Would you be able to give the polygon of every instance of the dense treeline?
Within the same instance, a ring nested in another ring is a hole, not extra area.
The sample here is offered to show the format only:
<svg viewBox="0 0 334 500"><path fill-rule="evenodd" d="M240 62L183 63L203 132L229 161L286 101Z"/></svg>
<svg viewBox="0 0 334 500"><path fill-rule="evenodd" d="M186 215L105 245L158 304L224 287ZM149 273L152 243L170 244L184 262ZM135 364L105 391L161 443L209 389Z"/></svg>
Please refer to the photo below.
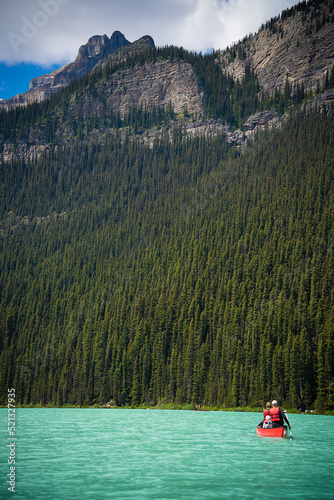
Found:
<svg viewBox="0 0 334 500"><path fill-rule="evenodd" d="M156 140L151 148L132 138L121 139L117 131L106 136L104 144L78 140L75 144L50 150L34 162L18 160L1 167L0 338L0 386L15 387L20 403L86 404L114 399L119 404L155 403L159 401L216 404L228 406L256 405L274 396L286 405L333 409L334 259L333 229L334 180L333 115L298 115L279 131L259 138L241 154L219 137L186 139L175 129L172 142L166 136Z"/></svg>
<svg viewBox="0 0 334 500"><path fill-rule="evenodd" d="M278 16L272 18L260 27L263 29L270 29L273 33L277 33L277 21L281 20L284 21L290 17L294 17L296 13L302 13L302 19L304 23L309 16L309 25L308 35L311 35L312 31L317 31L325 25L334 21L334 4L333 0L327 0L327 11L321 16L319 16L319 12L323 9L324 4L324 0L304 0L285 10Z"/></svg>

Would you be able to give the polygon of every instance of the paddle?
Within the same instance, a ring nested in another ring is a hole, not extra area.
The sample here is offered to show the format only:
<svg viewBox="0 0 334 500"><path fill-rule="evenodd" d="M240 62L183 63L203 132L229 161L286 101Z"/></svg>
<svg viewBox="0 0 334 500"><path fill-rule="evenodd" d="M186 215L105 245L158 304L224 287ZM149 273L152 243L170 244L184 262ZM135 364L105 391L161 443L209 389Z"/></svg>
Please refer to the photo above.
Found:
<svg viewBox="0 0 334 500"><path fill-rule="evenodd" d="M291 432L291 428L289 429L290 433L290 440L293 439L295 438L293 437Z"/></svg>
<svg viewBox="0 0 334 500"><path fill-rule="evenodd" d="M295 438L293 437L291 432L291 428L289 429L290 433L290 440L293 439ZM287 410L284 410L284 413L287 419L288 419L287 412Z"/></svg>

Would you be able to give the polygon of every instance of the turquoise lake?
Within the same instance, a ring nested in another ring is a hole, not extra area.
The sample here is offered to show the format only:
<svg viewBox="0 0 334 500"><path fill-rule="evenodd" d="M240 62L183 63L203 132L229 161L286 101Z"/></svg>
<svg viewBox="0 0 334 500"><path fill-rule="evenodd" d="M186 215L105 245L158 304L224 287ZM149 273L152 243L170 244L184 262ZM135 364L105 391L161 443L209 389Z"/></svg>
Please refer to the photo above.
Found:
<svg viewBox="0 0 334 500"><path fill-rule="evenodd" d="M15 493L8 491L10 442L7 426L8 412L4 408L0 410L0 498L65 500L78 499L264 499L311 499L334 498L334 416L289 415L294 440L262 438L256 435L256 426L261 419L261 413L109 409L17 409L15 451Z"/></svg>

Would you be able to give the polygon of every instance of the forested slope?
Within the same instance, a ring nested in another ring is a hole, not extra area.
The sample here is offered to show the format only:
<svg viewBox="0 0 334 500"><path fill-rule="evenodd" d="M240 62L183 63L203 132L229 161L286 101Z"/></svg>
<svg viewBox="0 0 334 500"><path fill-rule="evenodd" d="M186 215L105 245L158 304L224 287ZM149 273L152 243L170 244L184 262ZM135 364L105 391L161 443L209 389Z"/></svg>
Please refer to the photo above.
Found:
<svg viewBox="0 0 334 500"><path fill-rule="evenodd" d="M334 274L334 173L333 106L334 71L330 37L333 21L333 2L314 0L299 4L263 26L258 35L251 36L226 51L203 55L172 46L155 49L153 42L142 51L133 43L127 57L103 58L92 71L44 101L0 113L0 386L15 387L19 404L104 404L112 399L119 405L155 404L162 402L255 407L274 397L286 406L333 410ZM307 67L301 77L279 81L269 67L271 86L265 87L260 63L270 47L278 57L265 59L280 73L283 66L278 51L285 54L293 68ZM274 117L276 129L259 135L254 131L269 127L270 116ZM289 36L295 22L301 28L293 46ZM311 44L317 60L317 71L307 51ZM198 136L186 135L187 130L199 130ZM251 143L244 138L250 130ZM3 392L0 404L7 403Z"/></svg>
<svg viewBox="0 0 334 500"><path fill-rule="evenodd" d="M61 143L34 161L14 160L1 168L0 313L1 329L0 386L15 387L20 403L87 404L115 399L120 404L156 403L160 401L216 404L228 406L253 405L274 397L286 405L315 407L320 410L333 408L333 322L334 246L333 237L334 181L333 114L298 114L278 132L259 137L242 152L228 146L222 137L183 139L181 130L174 129L172 142L168 136L157 139L151 147L132 137L122 138L116 130L107 134L103 143L78 137L69 145Z"/></svg>

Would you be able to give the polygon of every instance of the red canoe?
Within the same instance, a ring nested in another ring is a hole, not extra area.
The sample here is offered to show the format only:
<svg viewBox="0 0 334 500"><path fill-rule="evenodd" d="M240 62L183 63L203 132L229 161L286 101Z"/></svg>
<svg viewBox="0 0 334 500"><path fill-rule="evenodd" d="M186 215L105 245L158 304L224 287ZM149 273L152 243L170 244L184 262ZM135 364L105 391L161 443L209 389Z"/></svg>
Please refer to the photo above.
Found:
<svg viewBox="0 0 334 500"><path fill-rule="evenodd" d="M288 438L288 434L287 429L282 426L283 427L271 428L261 428L257 427L256 431L259 436L267 437L271 437Z"/></svg>

